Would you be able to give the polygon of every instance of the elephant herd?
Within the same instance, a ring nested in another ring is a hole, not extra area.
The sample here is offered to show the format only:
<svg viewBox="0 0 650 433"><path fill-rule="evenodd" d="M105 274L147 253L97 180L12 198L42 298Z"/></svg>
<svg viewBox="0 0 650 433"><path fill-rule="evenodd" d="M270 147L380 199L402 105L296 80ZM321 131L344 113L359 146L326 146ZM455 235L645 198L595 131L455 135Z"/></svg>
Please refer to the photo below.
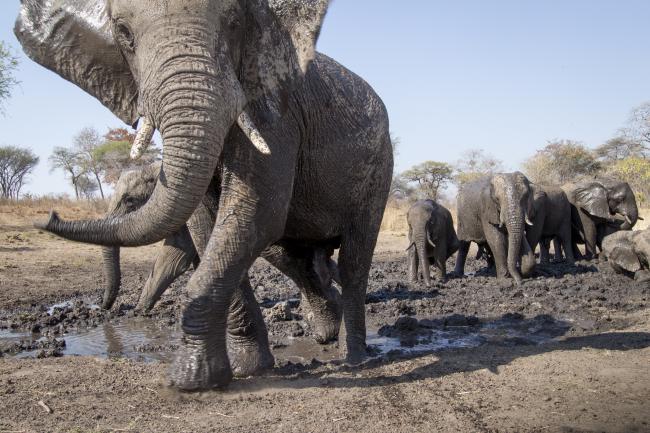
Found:
<svg viewBox="0 0 650 433"><path fill-rule="evenodd" d="M186 287L187 298L182 302L182 343L170 368L170 383L182 390L199 390L228 385L234 374L251 375L274 364L265 326L248 279L249 267L261 256L292 279L300 289L320 342L339 338L342 357L354 365L366 357L365 295L372 258L392 178L393 156L387 111L381 99L362 78L314 49L329 3L323 0L23 0L14 31L28 57L89 93L128 125L140 128L131 153L136 155L148 145L155 129L163 140L163 162L123 177L105 218L83 221L62 221L55 212L37 227L74 241L103 245L108 281L102 306L109 308L119 291L119 249L165 241L137 307L149 310L172 280L191 266L196 267ZM618 212L625 220L618 228L632 227L638 218L636 207L617 208L634 199L606 183L594 189L579 188L566 196L573 204L571 219L582 223L582 239L570 232L549 190L547 211L536 210L533 186L517 172L469 184L460 192L458 238L454 237L451 215L440 210L435 221L446 235L413 236L412 263L417 276L417 253L425 239L445 253L431 252L436 262L444 269L444 258L459 249L456 271L461 273L470 241L479 243L502 277L508 273L518 281L533 269L532 244L558 237L570 259L576 242L583 241L592 255L613 224L604 212ZM543 214L544 225L536 235L524 226ZM609 257L628 256L636 251L637 239L629 239L635 246ZM413 219L429 210L413 211ZM338 264L330 258L338 248Z"/></svg>
<svg viewBox="0 0 650 433"><path fill-rule="evenodd" d="M408 210L407 217L410 245L408 249L409 277L415 283L421 275L425 284L430 287L430 257L440 271L442 283L447 280L446 261L458 251L453 276L463 276L465 264L471 241L478 245L478 258L485 257L490 267L495 267L497 278L512 277L518 285L522 283L522 278L531 275L536 265L535 249L540 244L540 262L548 265L550 244L553 240L557 261L564 257L571 266L576 259L589 259L599 256L599 250L617 272L627 274L643 281L650 280L649 264L650 254L650 230L631 232L637 221L641 219L633 192L627 183L613 179L589 179L560 187L533 184L521 172L492 174L462 185L457 198L457 232L455 231L450 211L432 200L419 200ZM578 248L578 244L584 244L585 255Z"/></svg>

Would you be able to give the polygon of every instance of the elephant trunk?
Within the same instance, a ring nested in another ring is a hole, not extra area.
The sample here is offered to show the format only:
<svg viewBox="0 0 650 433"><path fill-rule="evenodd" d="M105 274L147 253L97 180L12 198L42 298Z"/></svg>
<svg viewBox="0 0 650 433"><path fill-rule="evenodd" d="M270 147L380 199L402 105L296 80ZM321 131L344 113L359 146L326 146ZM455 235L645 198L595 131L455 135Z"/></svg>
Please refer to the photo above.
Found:
<svg viewBox="0 0 650 433"><path fill-rule="evenodd" d="M105 285L101 308L107 310L111 308L118 294L121 282L120 255L120 247L104 247L102 250L105 280L106 278Z"/></svg>
<svg viewBox="0 0 650 433"><path fill-rule="evenodd" d="M508 233L507 267L510 274L518 286L522 281L522 275L517 267L517 263L520 257L520 254L522 250L522 245L524 229L523 230L524 217L522 209L515 204L509 206L507 213L506 226Z"/></svg>
<svg viewBox="0 0 650 433"><path fill-rule="evenodd" d="M430 264L427 252L427 235L423 232L427 229L425 228L422 233L415 234L415 247L419 258L421 270L426 287L430 287L431 283L430 278Z"/></svg>
<svg viewBox="0 0 650 433"><path fill-rule="evenodd" d="M632 230L639 218L639 214L638 209L635 202L634 204L628 206L623 210L621 212L625 219L625 222L620 226L621 230Z"/></svg>
<svg viewBox="0 0 650 433"><path fill-rule="evenodd" d="M146 85L141 97L145 102L149 116L154 120L163 137L163 161L159 177L151 197L139 210L125 215L97 220L70 222L61 221L55 213L51 213L49 222L41 227L70 240L109 246L137 246L155 243L176 233L190 217L206 192L218 163L226 136L243 108L245 99L232 67L225 58L218 62L209 55L182 56L177 54L156 62L164 65L151 70L158 70L156 85Z"/></svg>

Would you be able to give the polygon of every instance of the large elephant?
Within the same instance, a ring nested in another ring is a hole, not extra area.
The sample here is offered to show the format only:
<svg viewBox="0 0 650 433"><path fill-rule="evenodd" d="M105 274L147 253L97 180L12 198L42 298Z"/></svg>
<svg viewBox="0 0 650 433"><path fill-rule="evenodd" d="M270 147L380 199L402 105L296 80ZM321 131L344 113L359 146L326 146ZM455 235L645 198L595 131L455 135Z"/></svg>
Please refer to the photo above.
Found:
<svg viewBox="0 0 650 433"><path fill-rule="evenodd" d="M603 242L603 254L614 270L618 273L634 276L635 280L645 282L650 280L650 229L634 231L621 231L610 235L605 238Z"/></svg>
<svg viewBox="0 0 650 433"><path fill-rule="evenodd" d="M150 199L141 208L124 216L77 222L62 221L54 211L41 227L68 239L108 246L137 246L160 241L179 231L201 203L216 170L219 174L220 192L216 222L200 264L188 283L189 299L184 303L182 323L184 338L170 371L171 383L185 391L227 385L232 377L226 346L227 311L233 296L254 260L267 248L279 244L278 261L295 261L295 254L340 247L338 264L342 286L343 324L340 337L342 353L350 363L358 363L366 356L365 295L370 265L390 185L393 163L387 113L382 101L363 80L328 57L314 52L314 47L328 4L328 0L151 0L144 2L125 0L24 0L15 32L30 57L91 93L129 125L144 116L163 136L163 161L160 176Z"/></svg>
<svg viewBox="0 0 650 433"><path fill-rule="evenodd" d="M619 230L631 230L639 218L639 214L634 194L628 183L609 178L587 180L577 183L569 183L562 186L572 207L574 255L580 254L575 244L585 242L585 258L590 259L598 254L597 250L605 236ZM616 220L615 215L620 215L621 219Z"/></svg>
<svg viewBox="0 0 650 433"><path fill-rule="evenodd" d="M459 243L453 224L453 219L449 210L432 200L419 200L411 206L407 213L407 221L409 229L408 235L410 244L408 249L409 261L409 274L411 282L417 282L419 266L426 286L430 288L430 259L433 258L436 265L440 271L442 283L447 281L446 264L447 259L457 251Z"/></svg>
<svg viewBox="0 0 650 433"><path fill-rule="evenodd" d="M567 262L573 265L574 261L571 240L571 206L564 191L558 187L548 186L536 184L532 185L533 197L534 218L531 218L533 225L526 228L526 237L533 252L540 243L540 262L544 264L550 263L548 246L550 239L558 238L565 250ZM556 259L562 255L556 246Z"/></svg>
<svg viewBox="0 0 650 433"><path fill-rule="evenodd" d="M533 196L529 180L520 172L496 174L469 182L461 186L457 200L459 250L454 273L458 276L464 275L464 268L471 241L481 246L487 245L495 263L498 278L504 278L509 274L517 284L521 284L522 276L528 276L535 268L535 257L525 236L525 224L532 225L531 221L534 217ZM520 262L521 270L517 267Z"/></svg>

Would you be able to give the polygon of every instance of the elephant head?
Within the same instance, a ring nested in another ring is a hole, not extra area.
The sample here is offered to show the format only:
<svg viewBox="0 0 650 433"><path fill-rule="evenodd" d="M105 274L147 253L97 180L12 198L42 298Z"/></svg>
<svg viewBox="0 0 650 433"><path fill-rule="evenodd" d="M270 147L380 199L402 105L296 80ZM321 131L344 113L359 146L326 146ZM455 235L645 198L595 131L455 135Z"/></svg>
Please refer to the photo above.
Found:
<svg viewBox="0 0 650 433"><path fill-rule="evenodd" d="M535 257L525 236L525 224L531 225L535 216L534 201L534 195L529 180L520 172L506 173L496 174L491 177L488 188L484 191L483 204L489 222L503 230L507 230L508 236L507 263L508 271L519 285L522 280L522 273L525 277L531 273L535 265ZM517 268L517 264L521 259L521 271Z"/></svg>
<svg viewBox="0 0 650 433"><path fill-rule="evenodd" d="M157 162L138 170L126 171L120 177L109 205L108 216L114 218L121 217L135 211L143 206L152 194L161 168L161 163ZM102 303L102 309L110 309L114 302L119 291L121 280L120 257L120 246L104 247L103 252L104 270L106 282Z"/></svg>
<svg viewBox="0 0 650 433"><path fill-rule="evenodd" d="M634 274L644 270L650 269L650 229L636 231L623 231L612 234L606 237L603 242L603 252L610 264L617 272Z"/></svg>
<svg viewBox="0 0 650 433"><path fill-rule="evenodd" d="M633 192L628 183L612 179L600 179L583 183L576 186L573 192L574 198L574 205L593 217L611 221L613 216L617 214L621 216L625 219L624 223L620 225L620 230L631 230L634 226L639 218L639 214L635 197Z"/></svg>
<svg viewBox="0 0 650 433"><path fill-rule="evenodd" d="M240 128L263 155L267 150L253 120L252 109L265 107L266 123L284 115L292 91L302 80L315 51L315 44L328 4L326 0L23 0L15 32L26 52L32 59L77 85L95 97L127 124L135 125L141 116L160 131L163 139L163 159L160 175L149 200L138 210L122 216L112 215L100 220L64 222L53 211L48 222L39 226L68 239L108 246L137 246L157 242L177 232L192 214L204 195L221 157L226 138L234 128Z"/></svg>

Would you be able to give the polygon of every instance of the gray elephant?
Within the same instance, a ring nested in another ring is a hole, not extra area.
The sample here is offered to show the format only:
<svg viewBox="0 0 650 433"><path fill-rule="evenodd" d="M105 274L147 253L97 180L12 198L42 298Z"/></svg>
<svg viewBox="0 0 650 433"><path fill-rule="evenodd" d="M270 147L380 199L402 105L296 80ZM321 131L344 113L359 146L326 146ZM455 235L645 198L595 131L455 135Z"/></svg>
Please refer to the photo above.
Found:
<svg viewBox="0 0 650 433"><path fill-rule="evenodd" d="M613 269L618 273L634 276L635 280L643 282L650 282L650 229L634 231L621 231L607 236L603 241L603 254L610 264Z"/></svg>
<svg viewBox="0 0 650 433"><path fill-rule="evenodd" d="M432 259L440 271L442 283L447 281L446 264L447 259L457 251L459 243L453 223L453 219L449 210L432 200L419 200L411 206L407 213L407 221L409 229L408 235L410 244L408 249L409 265L409 277L412 282L417 282L419 266L426 286L430 288L430 259Z"/></svg>
<svg viewBox="0 0 650 433"><path fill-rule="evenodd" d="M634 194L628 183L613 179L604 178L588 180L574 184L570 183L562 186L572 207L572 218L573 230L572 237L574 256L580 257L581 255L577 247L578 243L585 243L585 259L589 259L598 255L597 249L601 244L605 236L619 230L631 230L640 218ZM620 215L621 219L614 218L616 214Z"/></svg>
<svg viewBox="0 0 650 433"><path fill-rule="evenodd" d="M526 228L526 236L533 253L539 243L540 247L540 263L549 264L549 241L555 237L565 247L567 263L574 264L574 259L571 241L571 206L564 191L559 187L540 185L532 185L534 217L531 218L533 225ZM556 259L561 258L561 251L556 246Z"/></svg>
<svg viewBox="0 0 650 433"><path fill-rule="evenodd" d="M457 201L459 249L454 273L458 276L464 275L464 268L471 241L481 246L487 245L495 263L498 278L504 278L509 274L517 284L521 284L522 276L528 276L535 268L535 256L529 245L525 235L525 224L532 225L531 219L534 218L533 195L529 180L520 172L496 174L463 184L459 191ZM521 271L517 266L521 263Z"/></svg>
<svg viewBox="0 0 650 433"><path fill-rule="evenodd" d="M182 316L183 341L170 371L171 384L186 391L227 385L233 378L226 346L227 314L231 301L255 259L272 246L280 263L295 263L306 251L340 248L338 265L342 286L343 323L339 345L348 362L357 363L366 357L365 294L371 261L391 182L393 162L386 109L381 100L363 80L325 55L316 53L314 47L329 1L323 0L154 0L143 2L120 0L24 0L15 32L29 56L90 93L131 126L142 116L159 130L163 139L163 161L160 176L150 199L140 209L121 217L72 222L62 221L54 211L41 227L68 239L108 246L137 246L158 242L178 232L196 210L217 170L220 181L217 216L200 264L189 281Z"/></svg>

